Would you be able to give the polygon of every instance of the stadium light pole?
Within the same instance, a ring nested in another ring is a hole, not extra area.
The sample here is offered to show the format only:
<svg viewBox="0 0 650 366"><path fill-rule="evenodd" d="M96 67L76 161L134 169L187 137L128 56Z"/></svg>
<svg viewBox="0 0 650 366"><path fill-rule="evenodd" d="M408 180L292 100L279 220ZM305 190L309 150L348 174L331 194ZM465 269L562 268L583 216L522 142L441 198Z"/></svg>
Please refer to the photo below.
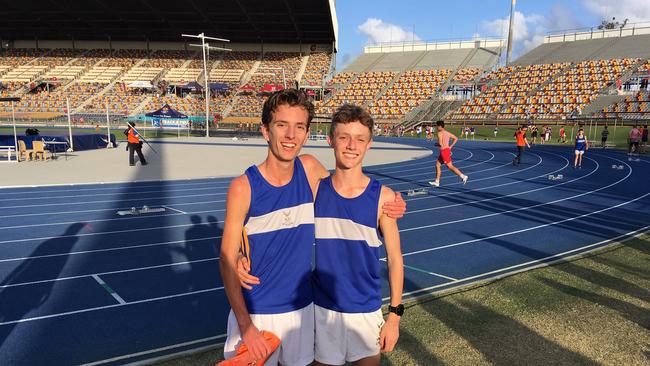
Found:
<svg viewBox="0 0 650 366"><path fill-rule="evenodd" d="M197 47L201 47L202 51L204 74L205 95L206 103L205 107L206 119L206 137L209 137L209 101L210 103L209 94L208 78L207 67L207 63L206 50L210 49L226 51L233 51L230 49L214 47L210 47L204 40L213 40L223 42L231 42L227 39L216 38L212 37L207 37L203 32L197 35L181 34L182 37L189 38L195 38L201 40L201 44L190 44L190 46Z"/></svg>
<svg viewBox="0 0 650 366"><path fill-rule="evenodd" d="M511 0L511 7L509 23L508 37L507 44L506 65L507 67L510 63L511 56L512 50L512 42L513 32L514 20L515 12L516 0Z"/></svg>

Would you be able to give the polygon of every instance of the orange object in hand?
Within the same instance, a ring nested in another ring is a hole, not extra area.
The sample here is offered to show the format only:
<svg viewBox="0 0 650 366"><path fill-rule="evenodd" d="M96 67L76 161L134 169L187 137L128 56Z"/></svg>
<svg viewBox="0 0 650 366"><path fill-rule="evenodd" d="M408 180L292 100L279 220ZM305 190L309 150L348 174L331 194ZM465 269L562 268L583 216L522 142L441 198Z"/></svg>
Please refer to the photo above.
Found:
<svg viewBox="0 0 650 366"><path fill-rule="evenodd" d="M214 366L262 366L271 355L281 344L281 341L274 333L262 330L261 334L269 346L271 350L266 358L255 360L252 357L249 353L246 345L242 343L238 348L235 357L219 362Z"/></svg>

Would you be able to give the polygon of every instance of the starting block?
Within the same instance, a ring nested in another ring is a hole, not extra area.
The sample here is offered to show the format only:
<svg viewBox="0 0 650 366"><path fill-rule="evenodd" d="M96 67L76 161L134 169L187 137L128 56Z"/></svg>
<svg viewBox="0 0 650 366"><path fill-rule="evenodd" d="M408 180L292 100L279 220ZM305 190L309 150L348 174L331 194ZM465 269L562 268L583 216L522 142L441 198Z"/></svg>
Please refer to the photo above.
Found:
<svg viewBox="0 0 650 366"><path fill-rule="evenodd" d="M164 212L167 210L166 209L162 207L156 208L151 208L145 205L140 209L135 208L137 207L131 207L131 209L127 210L123 210L117 211L117 214L121 216L132 215L136 215L154 213Z"/></svg>
<svg viewBox="0 0 650 366"><path fill-rule="evenodd" d="M563 179L563 175L561 174L554 175L550 174L552 175L548 175L548 180L553 180L553 181L557 180L561 180Z"/></svg>
<svg viewBox="0 0 650 366"><path fill-rule="evenodd" d="M426 188L422 188L420 189L416 189L408 190L407 192L407 196L411 196L426 195L428 194L428 190Z"/></svg>
<svg viewBox="0 0 650 366"><path fill-rule="evenodd" d="M621 170L625 169L624 168L624 166L622 165L618 165L614 164L613 166L612 164L612 169Z"/></svg>

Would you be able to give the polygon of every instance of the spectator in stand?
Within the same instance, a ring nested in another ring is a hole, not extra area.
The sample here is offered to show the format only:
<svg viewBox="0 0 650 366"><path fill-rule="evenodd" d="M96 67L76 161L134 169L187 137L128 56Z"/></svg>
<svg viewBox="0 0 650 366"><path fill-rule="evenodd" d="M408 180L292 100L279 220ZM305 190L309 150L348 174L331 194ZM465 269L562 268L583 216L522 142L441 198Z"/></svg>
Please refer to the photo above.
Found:
<svg viewBox="0 0 650 366"><path fill-rule="evenodd" d="M602 148L606 148L606 145L609 133L608 126L606 125L601 133L601 144Z"/></svg>
<svg viewBox="0 0 650 366"><path fill-rule="evenodd" d="M632 154L633 152L638 154L639 152L639 143L641 139L641 135L638 126L633 126L633 127L629 134L629 146L628 155Z"/></svg>

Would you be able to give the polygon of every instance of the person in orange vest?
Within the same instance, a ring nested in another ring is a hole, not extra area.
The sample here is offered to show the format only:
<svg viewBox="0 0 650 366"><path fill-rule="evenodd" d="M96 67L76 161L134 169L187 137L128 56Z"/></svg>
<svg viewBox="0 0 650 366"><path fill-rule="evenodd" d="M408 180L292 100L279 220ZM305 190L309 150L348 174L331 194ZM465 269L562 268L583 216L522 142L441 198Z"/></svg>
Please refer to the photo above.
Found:
<svg viewBox="0 0 650 366"><path fill-rule="evenodd" d="M142 152L142 142L140 136L135 128L135 122L131 121L132 122L128 122L128 130L126 131L128 146L127 144L127 148L129 152L129 166L135 166L134 155L134 150L138 154L139 160L143 166L147 164L146 160Z"/></svg>
<svg viewBox="0 0 650 366"><path fill-rule="evenodd" d="M522 126L517 129L514 135L516 140L517 150L517 155L513 161L513 165L518 166L521 162L522 156L524 152L526 145L530 150L530 145L526 137L527 126Z"/></svg>

